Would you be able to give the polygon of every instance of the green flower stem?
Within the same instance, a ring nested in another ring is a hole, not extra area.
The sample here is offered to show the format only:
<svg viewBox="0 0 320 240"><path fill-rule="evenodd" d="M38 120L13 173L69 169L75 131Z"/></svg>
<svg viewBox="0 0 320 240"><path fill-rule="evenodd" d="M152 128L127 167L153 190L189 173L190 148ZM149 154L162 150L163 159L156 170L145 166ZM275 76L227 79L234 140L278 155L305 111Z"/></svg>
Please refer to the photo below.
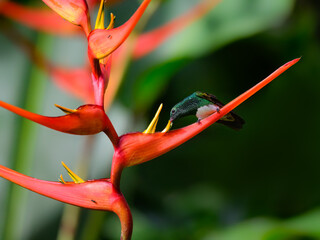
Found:
<svg viewBox="0 0 320 240"><path fill-rule="evenodd" d="M37 125L29 120L21 119L19 121L19 125L16 132L15 142L13 144L11 162L13 164L13 168L17 171L28 175L31 171L34 157L34 151L36 147ZM15 184L10 184L9 192L7 200L7 208L6 217L3 239L22 239L23 223L23 215L26 214L26 201L28 192ZM46 83L44 79L44 73L36 67L32 65L30 72L30 76L26 80L26 86L21 88L21 95L26 97L21 99L23 107L24 108L30 111L37 112L41 109L42 105ZM49 39L43 35L37 35L37 45L40 50L49 49L50 43Z"/></svg>

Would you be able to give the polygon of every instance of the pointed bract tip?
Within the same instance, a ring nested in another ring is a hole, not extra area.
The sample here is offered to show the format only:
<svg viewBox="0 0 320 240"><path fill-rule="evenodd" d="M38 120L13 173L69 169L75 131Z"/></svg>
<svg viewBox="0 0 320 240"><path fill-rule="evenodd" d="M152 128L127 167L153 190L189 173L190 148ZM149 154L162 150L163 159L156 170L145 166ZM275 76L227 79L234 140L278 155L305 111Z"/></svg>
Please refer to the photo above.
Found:
<svg viewBox="0 0 320 240"><path fill-rule="evenodd" d="M291 66L297 63L301 58L301 57L294 59L288 62L284 65L284 67Z"/></svg>

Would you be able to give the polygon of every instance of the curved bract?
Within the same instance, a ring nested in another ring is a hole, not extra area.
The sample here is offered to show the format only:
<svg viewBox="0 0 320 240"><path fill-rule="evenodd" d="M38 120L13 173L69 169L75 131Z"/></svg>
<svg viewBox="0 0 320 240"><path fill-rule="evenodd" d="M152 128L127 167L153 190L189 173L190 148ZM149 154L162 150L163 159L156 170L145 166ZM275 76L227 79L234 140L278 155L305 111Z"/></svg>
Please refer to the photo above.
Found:
<svg viewBox="0 0 320 240"><path fill-rule="evenodd" d="M112 204L116 201L123 196L119 191L114 188L108 179L95 180L91 181L87 181L81 184L70 182L63 184L59 182L45 181L37 179L27 176L5 167L0 165L0 176L23 187L42 195L70 204L82 207L99 210L112 210Z"/></svg>
<svg viewBox="0 0 320 240"><path fill-rule="evenodd" d="M224 116L265 86L282 73L300 60L296 59L291 61L279 68L273 73L250 89L227 104L217 112L200 121L180 129L170 131L166 133L161 133L159 132L151 134L145 134L140 132L127 134L120 137L119 144L117 150L117 156L119 157L114 158L115 164L119 164L123 167L127 167L139 164L153 159L175 148L201 132ZM117 169L117 166L112 166L116 169Z"/></svg>
<svg viewBox="0 0 320 240"><path fill-rule="evenodd" d="M90 135L98 133L104 131L108 128L108 118L101 106L93 105L89 105L91 104L81 106L72 113L63 116L53 117L44 116L30 112L2 101L0 101L0 106L8 110L32 121L52 129L62 132L71 134L82 135Z"/></svg>
<svg viewBox="0 0 320 240"><path fill-rule="evenodd" d="M69 182L65 184L58 182L40 180L22 174L0 165L0 176L10 181L34 192L59 201L77 206L96 210L111 211L117 214L121 223L121 235L122 239L130 239L132 232L132 217L126 201L124 197L118 189L113 186L109 179L90 180L83 183L77 183Z"/></svg>

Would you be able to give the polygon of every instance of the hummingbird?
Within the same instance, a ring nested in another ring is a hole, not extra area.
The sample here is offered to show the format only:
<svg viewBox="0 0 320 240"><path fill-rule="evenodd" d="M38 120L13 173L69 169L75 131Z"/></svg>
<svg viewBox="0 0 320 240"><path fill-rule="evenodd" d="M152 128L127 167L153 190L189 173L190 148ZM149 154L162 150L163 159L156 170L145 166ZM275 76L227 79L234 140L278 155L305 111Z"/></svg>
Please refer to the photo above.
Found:
<svg viewBox="0 0 320 240"><path fill-rule="evenodd" d="M217 99L214 95L197 91L192 94L177 104L171 109L170 114L170 118L171 124L175 120L188 115L194 115L198 118L198 122L216 112L219 112L224 105L222 102ZM231 111L220 119L217 122L225 125L233 129L237 130L241 129L244 123L245 123L243 119Z"/></svg>

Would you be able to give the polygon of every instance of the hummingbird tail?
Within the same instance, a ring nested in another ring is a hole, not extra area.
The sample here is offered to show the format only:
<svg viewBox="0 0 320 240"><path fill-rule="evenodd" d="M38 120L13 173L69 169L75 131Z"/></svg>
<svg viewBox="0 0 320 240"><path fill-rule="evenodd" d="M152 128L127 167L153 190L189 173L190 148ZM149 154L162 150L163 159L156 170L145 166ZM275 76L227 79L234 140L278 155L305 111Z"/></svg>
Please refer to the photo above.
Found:
<svg viewBox="0 0 320 240"><path fill-rule="evenodd" d="M219 120L217 122L229 127L235 130L239 130L242 129L243 125L245 122L241 117L236 114L232 112L230 112Z"/></svg>

